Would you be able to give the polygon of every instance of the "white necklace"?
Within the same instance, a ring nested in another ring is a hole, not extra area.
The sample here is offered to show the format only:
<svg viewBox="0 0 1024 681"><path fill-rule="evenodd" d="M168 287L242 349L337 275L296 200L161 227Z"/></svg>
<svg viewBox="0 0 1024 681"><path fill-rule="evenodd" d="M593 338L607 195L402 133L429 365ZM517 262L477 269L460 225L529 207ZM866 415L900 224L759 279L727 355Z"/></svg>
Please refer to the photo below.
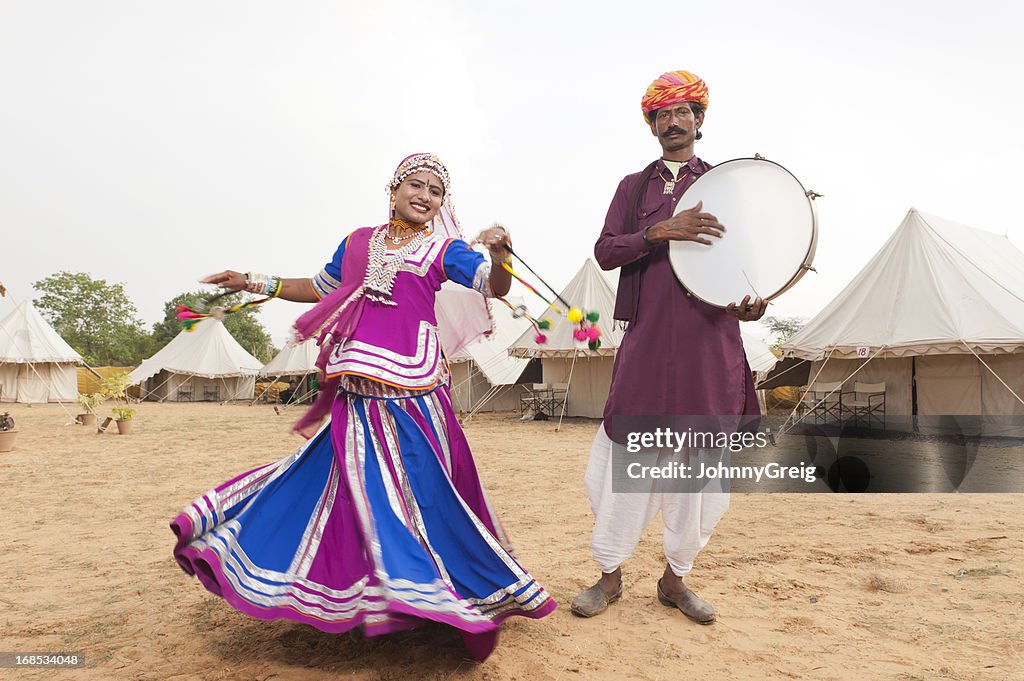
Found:
<svg viewBox="0 0 1024 681"><path fill-rule="evenodd" d="M364 281L365 296L371 300L389 306L397 305L392 297L392 291L397 274L408 255L417 249L432 234L430 230L425 229L418 232L410 238L396 240L388 234L388 224L377 229L371 237L368 267ZM389 239L395 244L406 241L399 249L388 250L385 239Z"/></svg>

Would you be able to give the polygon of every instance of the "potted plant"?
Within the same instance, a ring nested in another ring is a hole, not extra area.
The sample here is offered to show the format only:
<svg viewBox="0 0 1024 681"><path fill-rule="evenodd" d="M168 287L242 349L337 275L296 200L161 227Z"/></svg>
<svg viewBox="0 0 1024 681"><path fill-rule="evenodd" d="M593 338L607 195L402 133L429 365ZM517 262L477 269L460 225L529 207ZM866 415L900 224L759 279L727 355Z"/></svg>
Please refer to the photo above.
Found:
<svg viewBox="0 0 1024 681"><path fill-rule="evenodd" d="M78 403L83 407L84 412L76 416L76 421L82 425L91 426L96 426L96 409L101 405L105 398L103 394L99 392L91 394L78 394Z"/></svg>
<svg viewBox="0 0 1024 681"><path fill-rule="evenodd" d="M132 426L132 420L136 412L135 409L128 407L114 407L112 409L118 429L119 434L127 434L131 432Z"/></svg>
<svg viewBox="0 0 1024 681"><path fill-rule="evenodd" d="M111 408L117 424L119 434L128 434L132 429L132 423L136 410L129 406L129 399L126 391L130 381L128 372L119 372L103 379L101 383L101 391L105 396L124 401L123 406Z"/></svg>
<svg viewBox="0 0 1024 681"><path fill-rule="evenodd" d="M0 416L0 452L7 452L11 451L15 448L15 444L17 433L15 426L14 420L9 413L5 412Z"/></svg>

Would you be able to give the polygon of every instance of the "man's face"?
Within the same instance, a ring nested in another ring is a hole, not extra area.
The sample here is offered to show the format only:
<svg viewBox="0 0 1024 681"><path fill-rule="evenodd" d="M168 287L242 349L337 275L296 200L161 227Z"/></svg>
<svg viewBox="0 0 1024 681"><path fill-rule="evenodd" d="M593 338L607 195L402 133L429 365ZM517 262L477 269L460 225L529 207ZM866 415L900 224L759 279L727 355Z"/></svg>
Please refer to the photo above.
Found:
<svg viewBox="0 0 1024 681"><path fill-rule="evenodd" d="M674 152L693 145L695 141L697 132L703 122L704 113L695 116L689 102L684 102L657 110L650 125L652 132L658 138L664 152Z"/></svg>

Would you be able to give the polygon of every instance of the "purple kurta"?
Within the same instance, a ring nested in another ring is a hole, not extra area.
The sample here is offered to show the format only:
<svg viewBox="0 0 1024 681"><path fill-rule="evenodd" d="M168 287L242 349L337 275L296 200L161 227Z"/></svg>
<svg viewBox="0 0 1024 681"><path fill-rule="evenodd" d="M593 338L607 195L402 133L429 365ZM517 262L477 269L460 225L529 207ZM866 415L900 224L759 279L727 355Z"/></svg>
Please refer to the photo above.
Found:
<svg viewBox="0 0 1024 681"><path fill-rule="evenodd" d="M657 161L657 171L648 182L636 215L638 231L629 234L627 215L643 173L630 174L620 182L607 214L604 228L595 245L595 257L604 270L616 269L645 257L649 261L640 276L639 304L616 355L609 396L604 409L605 428L611 437L612 416L759 415L759 408L749 366L746 361L737 318L692 296L676 278L668 258L668 246L665 242L650 248L643 239L642 228L670 218L685 189L711 166L694 156L682 167L672 195L664 195L665 179L673 176L661 160Z"/></svg>

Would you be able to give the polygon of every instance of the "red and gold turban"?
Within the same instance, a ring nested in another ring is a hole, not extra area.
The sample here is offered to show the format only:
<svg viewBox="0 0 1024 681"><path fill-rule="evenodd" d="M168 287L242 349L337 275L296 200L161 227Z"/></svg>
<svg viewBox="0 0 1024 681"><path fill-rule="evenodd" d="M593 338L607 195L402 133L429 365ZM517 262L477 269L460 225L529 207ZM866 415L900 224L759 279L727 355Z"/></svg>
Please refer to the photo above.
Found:
<svg viewBox="0 0 1024 681"><path fill-rule="evenodd" d="M645 117L645 121L650 121L647 117L650 112L669 106L683 102L696 102L707 110L709 98L707 85L704 80L694 74L684 70L670 71L663 74L648 87L641 101L641 107Z"/></svg>

